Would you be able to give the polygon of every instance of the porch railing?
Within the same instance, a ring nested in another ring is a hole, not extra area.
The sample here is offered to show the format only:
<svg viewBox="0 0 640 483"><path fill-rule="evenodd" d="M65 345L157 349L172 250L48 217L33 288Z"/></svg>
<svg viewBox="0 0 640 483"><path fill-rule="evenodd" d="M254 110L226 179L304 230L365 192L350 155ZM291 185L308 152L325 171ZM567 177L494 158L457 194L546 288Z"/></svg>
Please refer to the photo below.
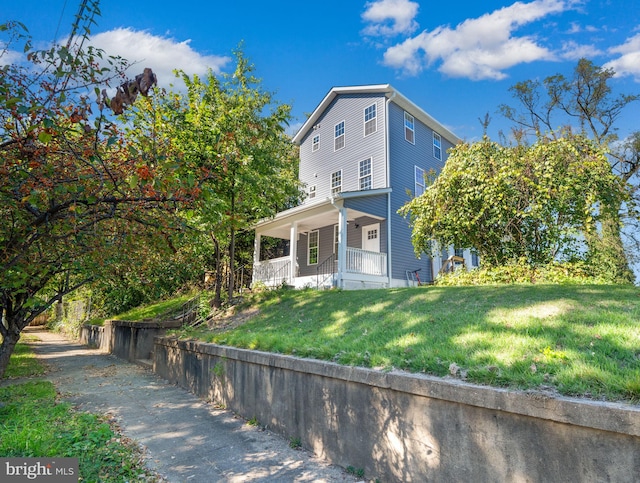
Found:
<svg viewBox="0 0 640 483"><path fill-rule="evenodd" d="M347 247L346 272L351 273L382 276L387 276L387 257L386 253L373 252L356 248Z"/></svg>
<svg viewBox="0 0 640 483"><path fill-rule="evenodd" d="M337 269L337 259L335 254L333 254L317 266L316 273L316 287L319 289L322 285L323 287L328 280L333 277Z"/></svg>
<svg viewBox="0 0 640 483"><path fill-rule="evenodd" d="M291 262L289 257L284 257L280 258L261 261L254 265L253 270L254 271L253 276L254 282L261 282L269 286L276 286L282 284L282 283L291 284L290 273Z"/></svg>

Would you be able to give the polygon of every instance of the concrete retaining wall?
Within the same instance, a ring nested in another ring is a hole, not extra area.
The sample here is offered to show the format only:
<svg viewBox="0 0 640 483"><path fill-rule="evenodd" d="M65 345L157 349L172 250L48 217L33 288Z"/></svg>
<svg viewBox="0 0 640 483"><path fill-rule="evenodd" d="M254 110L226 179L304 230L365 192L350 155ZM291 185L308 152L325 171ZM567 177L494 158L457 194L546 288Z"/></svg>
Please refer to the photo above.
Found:
<svg viewBox="0 0 640 483"><path fill-rule="evenodd" d="M93 348L108 350L109 345L105 340L105 326L90 325L86 324L80 327L79 341L83 344Z"/></svg>
<svg viewBox="0 0 640 483"><path fill-rule="evenodd" d="M303 446L335 464L364 470L366 477L386 482L445 482L462 481L485 482L520 482L583 481L636 482L640 476L640 407L547 396L540 393L513 392L468 384L457 381L403 373L387 373L298 358L158 337L154 349L154 371L162 377L178 384L201 397L210 399L288 438L299 438Z"/></svg>
<svg viewBox="0 0 640 483"><path fill-rule="evenodd" d="M166 335L167 330L180 327L181 321L145 322L136 322L110 319L105 321L104 326L85 325L81 327L80 336L80 342L89 346L99 348L131 362L151 359L154 348L154 337Z"/></svg>

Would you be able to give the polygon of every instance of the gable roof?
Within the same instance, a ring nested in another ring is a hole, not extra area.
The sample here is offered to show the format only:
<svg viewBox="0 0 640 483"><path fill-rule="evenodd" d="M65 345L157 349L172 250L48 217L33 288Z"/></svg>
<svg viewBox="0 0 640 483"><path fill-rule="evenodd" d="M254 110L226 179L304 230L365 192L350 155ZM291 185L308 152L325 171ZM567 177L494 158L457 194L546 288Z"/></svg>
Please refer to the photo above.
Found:
<svg viewBox="0 0 640 483"><path fill-rule="evenodd" d="M344 94L384 94L387 99L391 99L402 108L409 112L420 121L443 136L454 144L461 142L460 138L439 122L395 89L389 84L379 84L376 85L333 87L313 112L297 133L292 140L294 144L299 145L306 134L317 122L320 117L337 96Z"/></svg>

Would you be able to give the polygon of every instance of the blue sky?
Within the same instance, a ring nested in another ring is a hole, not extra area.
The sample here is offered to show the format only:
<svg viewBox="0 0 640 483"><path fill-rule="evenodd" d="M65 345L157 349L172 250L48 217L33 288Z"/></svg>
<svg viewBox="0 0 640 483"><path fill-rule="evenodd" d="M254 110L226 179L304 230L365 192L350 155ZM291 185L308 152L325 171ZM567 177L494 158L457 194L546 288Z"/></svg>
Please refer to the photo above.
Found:
<svg viewBox="0 0 640 483"><path fill-rule="evenodd" d="M640 0L566 0L433 2L402 0L353 0L333 3L289 1L265 2L261 1L225 2L191 0L187 2L130 2L101 0L101 16L92 31L94 45L152 68L157 73L161 87L175 82L171 72L174 67L201 74L209 67L218 72L232 69L232 51L243 41L243 48L267 90L275 93L277 101L293 105L293 128L300 125L333 86L389 83L465 140L477 140L483 131L478 120L488 112L492 119L488 134L494 137L509 126L496 111L501 103L514 103L507 89L518 81L562 73L569 75L580 57L588 57L597 65L612 67L618 74L613 83L616 92L640 93ZM36 2L0 1L0 22L13 19L23 22L40 45L65 40L81 0L43 0ZM640 128L640 103L627 111L620 123L620 137Z"/></svg>

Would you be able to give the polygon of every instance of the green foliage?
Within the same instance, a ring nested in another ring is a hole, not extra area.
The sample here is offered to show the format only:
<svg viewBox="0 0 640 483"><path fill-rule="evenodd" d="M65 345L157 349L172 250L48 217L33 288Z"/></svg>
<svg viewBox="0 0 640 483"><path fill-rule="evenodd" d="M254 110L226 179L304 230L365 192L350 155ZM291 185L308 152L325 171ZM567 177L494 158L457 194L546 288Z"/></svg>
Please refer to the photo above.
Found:
<svg viewBox="0 0 640 483"><path fill-rule="evenodd" d="M198 238L196 244L207 248L210 254L218 254L218 258L210 261L203 268L216 272L222 278L225 262L229 268L228 298L233 296L232 276L237 257L251 262L251 255L243 252L242 248L252 250L252 234L243 236L245 243L237 244L238 233L260 218L267 217L296 202L300 195L298 179L296 150L283 130L290 120L290 105L276 103L272 94L264 91L253 73L254 68L243 55L240 49L236 53L236 67L233 73L217 76L211 71L204 78L177 72L188 88L186 93L171 93L131 112L133 129L129 133L146 150L151 151L165 145L179 166L180 177L200 193L199 201L181 214L192 229L186 236Z"/></svg>
<svg viewBox="0 0 640 483"><path fill-rule="evenodd" d="M97 2L89 2L75 21L72 36L66 45L55 45L44 51L34 50L27 34L16 25L1 28L0 74L0 219L0 311L5 317L0 329L3 340L0 349L0 375L3 374L20 331L35 318L64 296L109 272L111 261L125 257L128 251L139 249L139 244L149 247L158 233L169 233L177 228L176 207L195 195L177 174L175 163L160 155L146 156L126 138L119 124L109 117L100 88L123 80L127 62L87 45L90 27L98 13ZM22 50L25 56L5 64L2 57L13 50Z"/></svg>
<svg viewBox="0 0 640 483"><path fill-rule="evenodd" d="M289 443L289 447L293 449L301 449L302 446L300 437L298 438L291 437Z"/></svg>
<svg viewBox="0 0 640 483"><path fill-rule="evenodd" d="M43 381L0 387L0 418L2 429L2 437L0 441L0 457L69 457L78 458L81 481L94 481L119 483L123 481L154 481L159 480L144 467L144 459L136 445L131 441L119 437L111 428L105 418L90 414L74 412L70 404L57 402L57 396L54 386L49 382Z"/></svg>
<svg viewBox="0 0 640 483"><path fill-rule="evenodd" d="M640 94L615 94L610 84L616 73L612 69L600 67L585 58L579 60L570 77L560 73L548 77L541 81L536 79L519 82L509 89L519 104L518 109L504 104L499 107L504 116L515 123L512 133L518 142L525 142L529 137L542 138L557 138L573 131L588 137L607 154L614 173L632 197L610 206L608 215L603 217L604 226L601 236L589 238L590 259L593 267L601 267L610 279L627 282L633 279L628 260L640 252L638 204L640 200L637 175L640 171L640 131L623 134L623 142L617 142L620 138L616 123L625 110L640 99ZM626 230L622 230L623 224L628 226Z"/></svg>
<svg viewBox="0 0 640 483"><path fill-rule="evenodd" d="M401 209L400 213L409 217L413 228L412 239L416 252L438 253L438 245L477 249L484 265L497 266L522 261L533 267L548 264L555 260L574 260L583 254L585 236L596 236L598 223L609 206L618 206L624 195L618 179L614 176L603 152L587 139L579 136L552 140L542 140L531 146L503 147L485 137L482 141L471 144L461 144L453 148L442 172L420 197L416 197Z"/></svg>
<svg viewBox="0 0 640 483"><path fill-rule="evenodd" d="M347 466L346 471L348 473L358 477L359 478L363 478L365 473L363 468L356 468L350 465L351 466Z"/></svg>
<svg viewBox="0 0 640 483"><path fill-rule="evenodd" d="M531 266L523 260L519 260L503 265L482 267L471 270L459 270L439 275L434 284L441 286L463 286L486 285L515 284L576 284L580 285L591 284L609 284L613 281L606 274L602 275L594 274L589 264L583 261L567 262L562 263L552 262L546 265L536 266Z"/></svg>
<svg viewBox="0 0 640 483"><path fill-rule="evenodd" d="M155 301L167 298L179 292L188 292L202 287L204 279L204 267L209 266L211 262L211 253L207 252L208 245L201 243L194 232L190 237L185 236L175 237L171 242L174 250L168 249L168 245L161 240L152 241L146 246L135 250L131 250L112 260L109 272L91 284L92 298L94 307L93 312L104 315L116 315L142 305L146 305Z"/></svg>

